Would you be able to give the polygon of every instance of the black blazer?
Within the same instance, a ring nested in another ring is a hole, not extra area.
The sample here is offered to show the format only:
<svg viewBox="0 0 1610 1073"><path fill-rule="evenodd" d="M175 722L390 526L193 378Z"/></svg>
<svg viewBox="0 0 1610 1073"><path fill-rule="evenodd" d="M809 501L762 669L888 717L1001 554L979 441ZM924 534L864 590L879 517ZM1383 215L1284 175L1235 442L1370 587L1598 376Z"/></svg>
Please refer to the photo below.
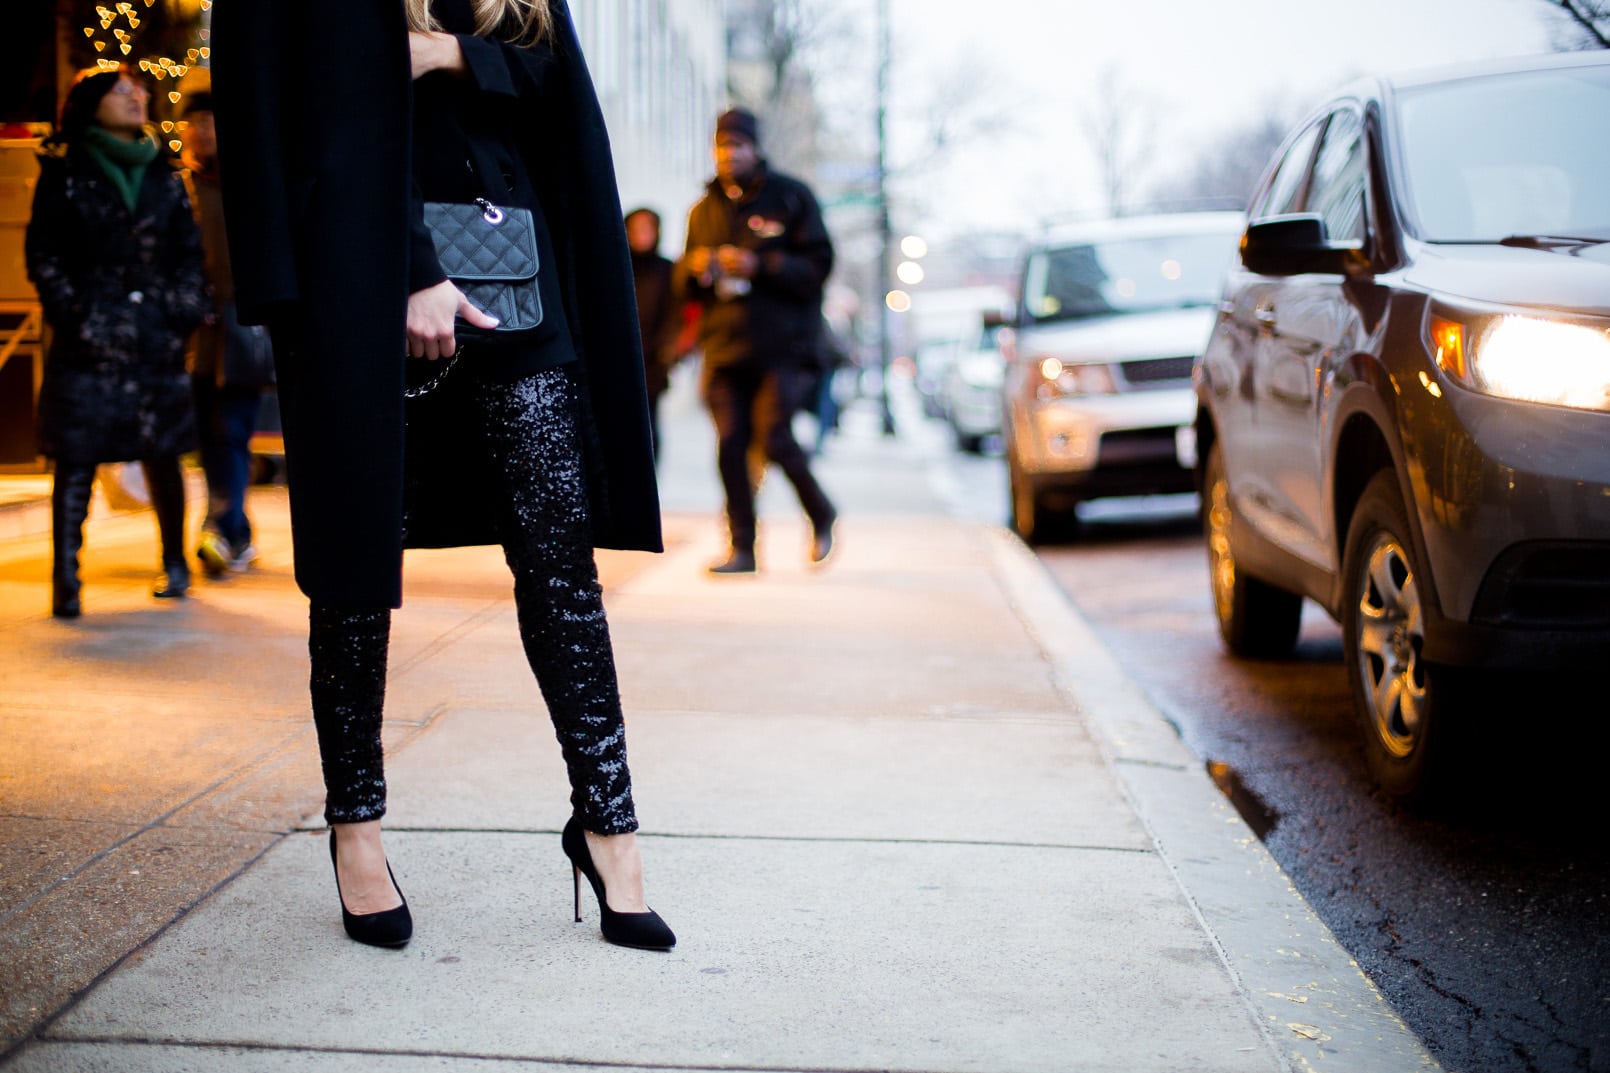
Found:
<svg viewBox="0 0 1610 1073"><path fill-rule="evenodd" d="M406 423L402 397L409 240L411 69L403 6L394 0L223 0L213 14L213 89L227 221L241 320L273 329L287 456L298 584L314 601L341 606L397 606L401 603ZM515 133L549 218L559 280L577 364L595 544L602 547L661 551L660 523L629 261L607 132L565 0L553 0L556 39L542 50L504 50L515 79L522 63L551 63L543 80L547 106L522 117ZM406 481L425 494L410 506L411 543L437 546L492 542L487 497L466 494L465 472L441 464ZM436 430L447 443L473 440L473 429Z"/></svg>

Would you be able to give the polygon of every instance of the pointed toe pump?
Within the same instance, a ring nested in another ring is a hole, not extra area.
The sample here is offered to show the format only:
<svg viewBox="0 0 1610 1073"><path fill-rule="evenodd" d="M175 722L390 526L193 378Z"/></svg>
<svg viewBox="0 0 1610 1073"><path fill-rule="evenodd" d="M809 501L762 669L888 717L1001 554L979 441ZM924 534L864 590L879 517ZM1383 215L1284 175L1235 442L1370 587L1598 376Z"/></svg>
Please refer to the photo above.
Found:
<svg viewBox="0 0 1610 1073"><path fill-rule="evenodd" d="M400 906L378 912L366 914L354 914L349 911L341 894L339 871L336 865L336 832L333 826L328 834L332 867L335 871L338 896L341 900L342 920L347 935L356 942L379 947L400 947L408 943L412 935L412 920L407 902L387 865L388 875L402 902Z"/></svg>
<svg viewBox="0 0 1610 1073"><path fill-rule="evenodd" d="M580 882L583 875L588 880L597 900L601 916L601 929L604 939L613 944L647 950L669 950L677 944L675 935L658 914L651 910L640 913L624 913L613 910L608 905L604 884L594 864L581 825L572 817L562 832L562 849L572 865L575 897L575 921L581 922Z"/></svg>

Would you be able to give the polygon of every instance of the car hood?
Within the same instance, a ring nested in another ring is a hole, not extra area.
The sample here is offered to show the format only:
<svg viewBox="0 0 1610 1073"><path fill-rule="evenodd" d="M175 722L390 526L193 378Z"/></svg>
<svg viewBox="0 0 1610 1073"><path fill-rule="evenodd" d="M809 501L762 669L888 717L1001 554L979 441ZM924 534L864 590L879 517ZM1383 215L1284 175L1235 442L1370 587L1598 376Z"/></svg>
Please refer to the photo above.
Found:
<svg viewBox="0 0 1610 1073"><path fill-rule="evenodd" d="M1211 332L1216 313L1211 306L1145 312L1123 313L1056 323L1029 325L1018 331L1017 350L1021 358L1055 357L1064 361L1125 361L1150 358L1195 356L1201 351Z"/></svg>
<svg viewBox="0 0 1610 1073"><path fill-rule="evenodd" d="M1411 284L1432 294L1486 304L1542 308L1548 310L1610 315L1610 245L1540 249L1486 245L1421 245L1415 247L1415 263L1403 276Z"/></svg>

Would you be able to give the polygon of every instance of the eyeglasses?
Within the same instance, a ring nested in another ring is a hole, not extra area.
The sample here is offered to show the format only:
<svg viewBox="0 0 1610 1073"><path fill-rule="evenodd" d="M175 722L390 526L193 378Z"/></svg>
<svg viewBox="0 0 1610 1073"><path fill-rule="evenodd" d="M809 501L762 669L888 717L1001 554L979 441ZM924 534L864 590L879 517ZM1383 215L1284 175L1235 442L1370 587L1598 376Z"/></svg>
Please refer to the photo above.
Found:
<svg viewBox="0 0 1610 1073"><path fill-rule="evenodd" d="M150 91L144 86L136 82L125 80L119 80L112 88L111 92L122 95L139 95L149 97Z"/></svg>

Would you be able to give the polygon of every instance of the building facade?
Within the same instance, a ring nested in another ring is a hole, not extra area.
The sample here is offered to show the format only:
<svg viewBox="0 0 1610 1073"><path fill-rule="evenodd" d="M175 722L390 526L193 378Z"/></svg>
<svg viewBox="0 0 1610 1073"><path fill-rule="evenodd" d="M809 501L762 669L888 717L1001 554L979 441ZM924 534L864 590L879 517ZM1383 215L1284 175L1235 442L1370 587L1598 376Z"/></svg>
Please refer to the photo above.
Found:
<svg viewBox="0 0 1610 1073"><path fill-rule="evenodd" d="M680 249L686 214L711 172L710 142L714 118L725 107L727 71L726 26L723 0L593 0L573 6L578 28L610 130L621 197L626 209L644 205L660 213L664 223L664 252L673 256Z"/></svg>

